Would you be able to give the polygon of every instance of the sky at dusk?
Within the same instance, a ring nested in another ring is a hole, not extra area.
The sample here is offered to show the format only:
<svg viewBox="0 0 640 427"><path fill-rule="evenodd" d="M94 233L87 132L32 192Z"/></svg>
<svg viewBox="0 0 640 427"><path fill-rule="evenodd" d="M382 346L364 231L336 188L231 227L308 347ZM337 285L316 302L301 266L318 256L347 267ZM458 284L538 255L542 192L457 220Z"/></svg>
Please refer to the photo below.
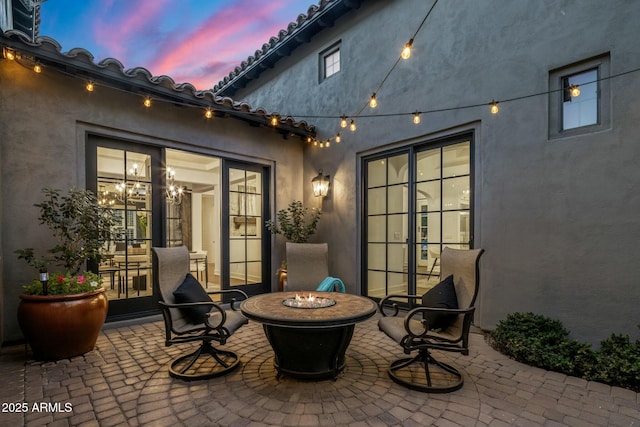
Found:
<svg viewBox="0 0 640 427"><path fill-rule="evenodd" d="M119 60L126 69L140 66L146 68L154 75L168 75L177 83L189 82L201 90L210 89L243 61L251 56L282 29L286 29L290 22L295 22L300 14L306 14L310 6L319 4L314 0L48 0L41 4L40 35L54 38L62 47L62 53L78 47L88 50L94 57L96 63L109 57Z"/></svg>

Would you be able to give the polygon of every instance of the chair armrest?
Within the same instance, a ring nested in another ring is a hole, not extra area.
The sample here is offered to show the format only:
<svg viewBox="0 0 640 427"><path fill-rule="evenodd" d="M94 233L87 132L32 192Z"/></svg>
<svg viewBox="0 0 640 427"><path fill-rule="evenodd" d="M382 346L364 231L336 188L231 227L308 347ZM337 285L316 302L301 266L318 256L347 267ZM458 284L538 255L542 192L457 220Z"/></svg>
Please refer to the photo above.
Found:
<svg viewBox="0 0 640 427"><path fill-rule="evenodd" d="M159 301L161 308L181 308L199 306L211 306L209 312L203 322L203 323L212 328L216 328L223 324L226 320L226 314L223 308L217 303L213 301L209 302L200 302L186 303L172 304L161 301ZM209 324L208 319L211 317L213 308L214 309L221 314L221 320L220 324L216 326Z"/></svg>
<svg viewBox="0 0 640 427"><path fill-rule="evenodd" d="M381 299L378 304L379 310L382 315L386 317L389 316L384 310L384 305L389 303L394 310L395 311L391 314L391 318L397 316L399 312L399 307L397 303L391 300L398 299L407 300L407 302L414 301L423 297L418 295L398 294L390 294Z"/></svg>
<svg viewBox="0 0 640 427"><path fill-rule="evenodd" d="M209 295L217 295L221 294L224 295L233 294L237 294L240 299L240 301L245 300L249 298L247 294L243 291L239 289L229 289L227 290L211 291L207 291L208 296ZM236 298L232 298L230 304L230 308L235 311L237 311L237 309L234 304L237 302Z"/></svg>
<svg viewBox="0 0 640 427"><path fill-rule="evenodd" d="M405 317L404 324L405 329L412 338L422 338L427 335L430 329L428 323L424 318L424 314L429 313L454 314L463 315L467 316L471 314L475 311L475 307L470 307L466 309L453 309L430 307L421 306L410 310ZM411 324L415 325L418 321L423 327L422 331L414 332L411 328ZM415 322L411 322L413 319Z"/></svg>

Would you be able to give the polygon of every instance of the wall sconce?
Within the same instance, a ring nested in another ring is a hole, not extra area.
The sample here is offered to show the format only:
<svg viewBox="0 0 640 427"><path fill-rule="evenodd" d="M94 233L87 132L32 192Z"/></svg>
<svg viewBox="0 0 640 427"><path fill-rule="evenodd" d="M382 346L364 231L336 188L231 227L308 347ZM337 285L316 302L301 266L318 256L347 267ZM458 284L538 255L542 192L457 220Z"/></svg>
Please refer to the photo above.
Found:
<svg viewBox="0 0 640 427"><path fill-rule="evenodd" d="M323 175L322 168L316 177L312 179L313 192L315 197L326 197L328 193L330 180L330 175Z"/></svg>

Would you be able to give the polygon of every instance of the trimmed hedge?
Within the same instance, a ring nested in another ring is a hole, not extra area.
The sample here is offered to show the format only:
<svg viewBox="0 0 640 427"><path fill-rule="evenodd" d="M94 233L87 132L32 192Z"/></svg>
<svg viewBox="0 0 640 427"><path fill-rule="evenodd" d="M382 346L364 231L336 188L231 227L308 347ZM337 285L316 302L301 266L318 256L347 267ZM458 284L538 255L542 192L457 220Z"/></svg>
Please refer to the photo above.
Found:
<svg viewBox="0 0 640 427"><path fill-rule="evenodd" d="M581 343L568 337L569 333L559 321L531 313L511 313L489 334L489 341L493 348L516 360L533 366L615 386L624 387L640 393L640 341L631 342L628 335L619 335L613 334L607 339L603 340L599 351L593 350L590 344Z"/></svg>

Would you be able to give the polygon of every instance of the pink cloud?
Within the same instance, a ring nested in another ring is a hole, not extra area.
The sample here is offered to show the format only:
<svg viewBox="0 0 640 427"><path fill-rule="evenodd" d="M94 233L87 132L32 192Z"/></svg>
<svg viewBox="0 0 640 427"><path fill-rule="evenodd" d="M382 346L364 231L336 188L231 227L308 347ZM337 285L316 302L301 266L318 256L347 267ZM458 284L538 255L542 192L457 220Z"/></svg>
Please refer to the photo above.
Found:
<svg viewBox="0 0 640 427"><path fill-rule="evenodd" d="M123 61L128 58L127 53L132 41L146 32L146 36L153 35L147 33L155 33L154 26L158 19L171 5L171 0L138 0L134 2L127 2L125 7L118 9L118 16L111 19L106 18L114 5L114 0L103 0L99 5L92 27L97 44L101 45L114 57Z"/></svg>
<svg viewBox="0 0 640 427"><path fill-rule="evenodd" d="M237 64L251 54L272 36L276 35L283 25L274 23L269 18L278 8L282 8L282 2L273 1L267 2L258 2L247 0L241 0L211 16L191 33L182 38L174 36L170 38L173 42L165 43L155 60L151 62L150 69L161 74L171 75L176 81L180 81L182 76L189 76L190 82L199 88L209 88L223 75L229 72ZM221 62L215 58L229 58L231 55L231 60ZM256 46L256 40L264 40Z"/></svg>

